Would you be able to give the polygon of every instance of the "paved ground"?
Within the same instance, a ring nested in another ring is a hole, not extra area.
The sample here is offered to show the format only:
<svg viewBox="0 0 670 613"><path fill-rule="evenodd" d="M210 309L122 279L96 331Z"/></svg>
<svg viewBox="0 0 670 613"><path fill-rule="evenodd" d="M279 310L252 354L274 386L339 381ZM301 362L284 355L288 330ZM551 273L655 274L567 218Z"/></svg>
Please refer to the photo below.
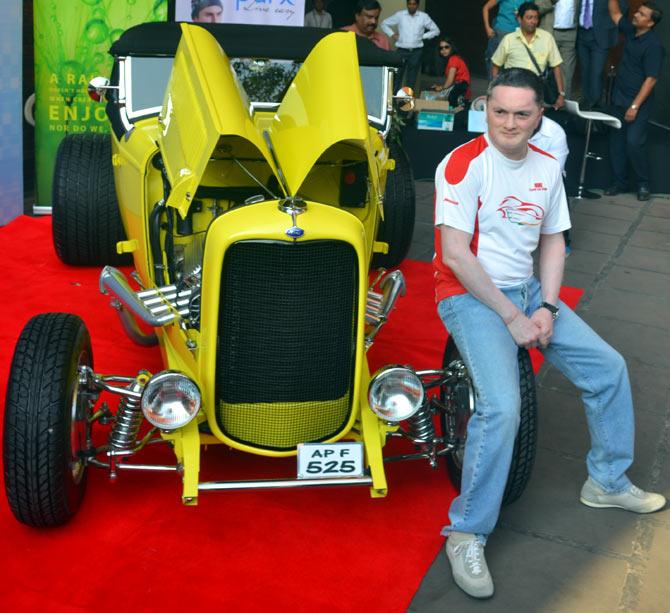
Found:
<svg viewBox="0 0 670 613"><path fill-rule="evenodd" d="M546 367L538 375L539 406L539 442L535 469L527 489L519 501L504 509L497 529L488 542L487 558L496 586L496 594L490 601L478 601L465 595L454 585L443 549L437 556L408 610L416 613L484 611L507 612L665 612L670 610L670 508L650 516L638 516L615 509L597 510L580 505L577 495L586 476L584 457L588 448L588 436L578 391L552 367ZM636 459L629 476L640 486L670 495L670 197L656 197L642 204L631 194L573 203L573 251L566 263L565 284L586 289L577 312L626 357L629 366L636 408ZM418 214L410 256L427 261L432 257L432 184L417 182Z"/></svg>

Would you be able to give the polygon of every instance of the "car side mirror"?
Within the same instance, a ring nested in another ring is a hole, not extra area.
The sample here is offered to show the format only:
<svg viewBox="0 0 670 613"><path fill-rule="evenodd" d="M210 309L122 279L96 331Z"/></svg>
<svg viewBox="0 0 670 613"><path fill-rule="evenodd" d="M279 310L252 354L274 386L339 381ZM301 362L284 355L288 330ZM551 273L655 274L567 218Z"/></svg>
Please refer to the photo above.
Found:
<svg viewBox="0 0 670 613"><path fill-rule="evenodd" d="M394 104L402 111L408 112L413 110L415 105L415 99L413 89L409 87L405 86L398 90L398 92L393 96Z"/></svg>
<svg viewBox="0 0 670 613"><path fill-rule="evenodd" d="M92 78L88 85L87 92L92 101L99 102L106 99L106 92L118 88L117 86L110 86L109 81L106 77L99 76Z"/></svg>

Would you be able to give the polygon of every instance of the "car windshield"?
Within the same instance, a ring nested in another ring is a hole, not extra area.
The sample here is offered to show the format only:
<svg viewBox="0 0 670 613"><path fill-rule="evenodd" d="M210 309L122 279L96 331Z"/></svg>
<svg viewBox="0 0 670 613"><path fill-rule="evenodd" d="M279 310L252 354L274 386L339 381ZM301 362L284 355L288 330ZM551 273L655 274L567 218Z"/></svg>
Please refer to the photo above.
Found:
<svg viewBox="0 0 670 613"><path fill-rule="evenodd" d="M126 114L131 121L143 117L159 113L163 102L164 95L170 76L173 61L173 57L127 57L124 62L126 90ZM230 61L239 81L252 105L262 107L279 104L302 63L288 60L235 58ZM385 117L386 93L385 68L378 66L370 67L362 66L360 69L369 121L382 125Z"/></svg>

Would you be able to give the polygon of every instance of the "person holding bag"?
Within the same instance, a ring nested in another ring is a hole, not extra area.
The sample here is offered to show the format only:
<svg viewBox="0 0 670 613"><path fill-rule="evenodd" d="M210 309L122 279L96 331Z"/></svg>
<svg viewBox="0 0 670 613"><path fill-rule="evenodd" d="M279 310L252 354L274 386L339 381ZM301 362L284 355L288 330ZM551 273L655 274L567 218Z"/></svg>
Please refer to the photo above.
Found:
<svg viewBox="0 0 670 613"><path fill-rule="evenodd" d="M492 71L494 79L502 68L522 68L530 70L542 78L544 83L544 90L547 104L556 109L563 107L565 102L564 82L560 68L562 58L552 35L538 27L540 19L540 12L538 6L532 2L525 2L519 5L517 19L519 26L516 31L504 37L492 57L493 66Z"/></svg>

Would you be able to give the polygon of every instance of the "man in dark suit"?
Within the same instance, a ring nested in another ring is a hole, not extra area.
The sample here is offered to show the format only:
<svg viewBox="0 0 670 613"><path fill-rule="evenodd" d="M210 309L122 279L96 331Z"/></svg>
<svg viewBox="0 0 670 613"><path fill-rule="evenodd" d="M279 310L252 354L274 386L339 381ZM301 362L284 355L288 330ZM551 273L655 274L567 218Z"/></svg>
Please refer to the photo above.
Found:
<svg viewBox="0 0 670 613"><path fill-rule="evenodd" d="M603 88L603 73L609 50L617 41L617 30L608 10L608 0L582 0L578 23L577 47L581 76L582 98L582 108L590 109L595 105L600 104ZM627 12L627 0L617 0L622 12Z"/></svg>

